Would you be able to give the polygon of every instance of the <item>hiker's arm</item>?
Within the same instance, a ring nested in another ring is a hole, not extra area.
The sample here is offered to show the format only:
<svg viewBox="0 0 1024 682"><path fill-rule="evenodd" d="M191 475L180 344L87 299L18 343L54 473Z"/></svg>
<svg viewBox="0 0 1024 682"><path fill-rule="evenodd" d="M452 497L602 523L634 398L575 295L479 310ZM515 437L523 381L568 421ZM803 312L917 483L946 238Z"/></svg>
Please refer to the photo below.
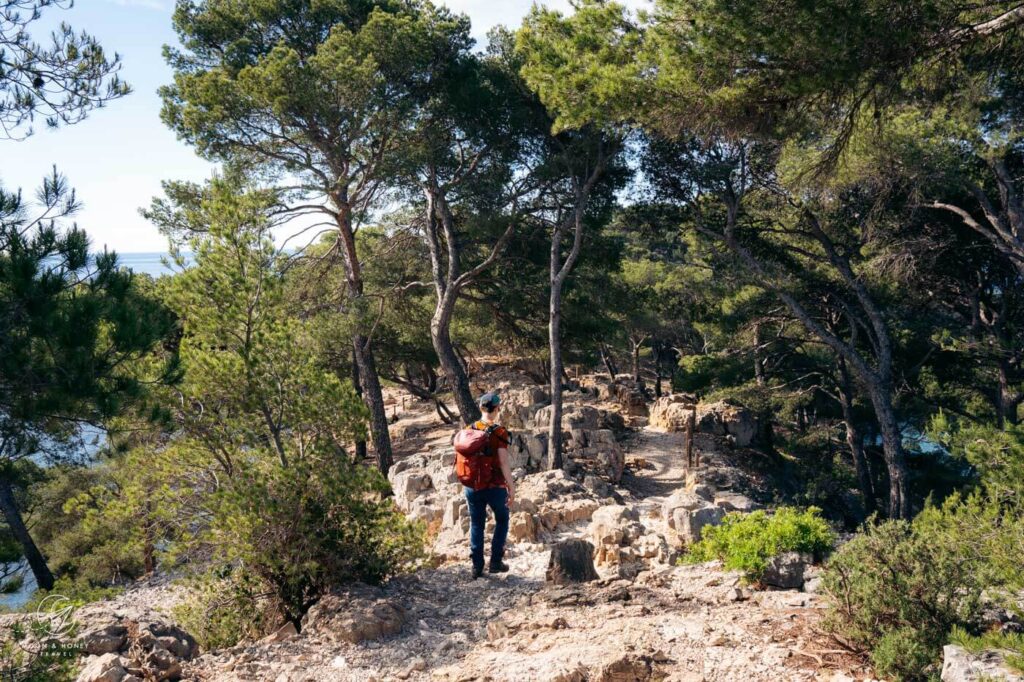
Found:
<svg viewBox="0 0 1024 682"><path fill-rule="evenodd" d="M508 501L510 505L515 499L515 485L510 470L508 460L508 448L498 448L498 454L500 467L508 490Z"/></svg>

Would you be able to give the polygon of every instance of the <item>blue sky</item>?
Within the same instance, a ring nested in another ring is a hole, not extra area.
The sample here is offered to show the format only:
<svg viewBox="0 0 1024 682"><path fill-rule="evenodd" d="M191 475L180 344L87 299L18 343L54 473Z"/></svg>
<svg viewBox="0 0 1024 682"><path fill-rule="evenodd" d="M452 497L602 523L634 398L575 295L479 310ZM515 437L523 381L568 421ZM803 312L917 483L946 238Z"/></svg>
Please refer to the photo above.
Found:
<svg viewBox="0 0 1024 682"><path fill-rule="evenodd" d="M167 245L157 230L137 213L159 193L162 179L203 180L214 168L177 139L159 120L160 102L155 90L172 79L160 53L163 45L177 43L170 23L174 0L78 0L70 11L49 10L33 37L44 43L46 23L65 21L98 37L108 52L119 52L124 62L122 77L135 88L132 94L92 113L86 120L74 126L55 130L39 130L24 142L0 141L0 181L8 189L19 187L29 196L54 164L67 177L85 206L75 219L91 236L95 250L106 246L121 253L164 251ZM474 34L480 39L495 24L517 25L532 4L532 0L452 0L441 3L471 16ZM549 0L546 5L567 10L568 0Z"/></svg>

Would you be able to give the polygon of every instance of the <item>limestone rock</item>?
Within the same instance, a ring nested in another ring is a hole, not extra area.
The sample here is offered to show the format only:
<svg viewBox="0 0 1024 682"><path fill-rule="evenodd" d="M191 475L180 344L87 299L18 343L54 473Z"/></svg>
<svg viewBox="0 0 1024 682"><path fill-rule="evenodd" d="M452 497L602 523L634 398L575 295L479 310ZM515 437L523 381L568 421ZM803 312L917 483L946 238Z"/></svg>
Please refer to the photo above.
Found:
<svg viewBox="0 0 1024 682"><path fill-rule="evenodd" d="M693 509L677 508L673 514L673 526L680 540L685 543L695 543L701 539L704 527L718 525L725 516L724 510L718 506L709 505Z"/></svg>
<svg viewBox="0 0 1024 682"><path fill-rule="evenodd" d="M516 512L511 515L509 529L509 537L514 541L519 541L536 542L537 538L537 524L532 514L525 512Z"/></svg>
<svg viewBox="0 0 1024 682"><path fill-rule="evenodd" d="M331 593L323 598L304 616L302 630L304 635L316 634L325 638L353 643L379 639L400 632L407 619L406 609L397 601L383 597L379 591L363 586L356 585L348 590Z"/></svg>
<svg viewBox="0 0 1024 682"><path fill-rule="evenodd" d="M127 662L115 653L106 653L96 657L90 657L76 679L76 682L123 682L128 675L126 668Z"/></svg>
<svg viewBox="0 0 1024 682"><path fill-rule="evenodd" d="M675 394L658 399L651 407L649 413L649 424L654 427L660 428L670 432L684 431L695 402L693 397L680 394Z"/></svg>
<svg viewBox="0 0 1024 682"><path fill-rule="evenodd" d="M756 438L758 431L758 422L753 413L740 405L727 401L719 401L711 404L701 403L697 404L697 429L702 432L722 436L730 436L737 447L748 447Z"/></svg>
<svg viewBox="0 0 1024 682"><path fill-rule="evenodd" d="M943 647L943 665L940 679L944 682L980 682L984 680L1002 680L1012 682L1024 682L1024 675L1011 671L1005 662L1003 655L997 651L985 651L978 654L972 654L960 646L951 644Z"/></svg>
<svg viewBox="0 0 1024 682"><path fill-rule="evenodd" d="M674 493L663 502L662 507L662 518L669 528L675 528L675 512L680 509L687 510L694 510L708 505L708 501L694 493L683 490L679 490Z"/></svg>
<svg viewBox="0 0 1024 682"><path fill-rule="evenodd" d="M433 483L429 474L421 469L408 469L389 475L397 506L406 511L410 510L414 499L423 492L433 487Z"/></svg>
<svg viewBox="0 0 1024 682"><path fill-rule="evenodd" d="M127 628L120 624L114 623L91 628L83 632L79 638L80 645L87 654L97 656L120 651L127 641Z"/></svg>
<svg viewBox="0 0 1024 682"><path fill-rule="evenodd" d="M774 557L768 564L760 581L767 585L787 589L797 589L803 586L806 568L813 563L812 555L795 552L788 552Z"/></svg>
<svg viewBox="0 0 1024 682"><path fill-rule="evenodd" d="M714 503L728 512L738 512L747 513L761 508L761 506L747 497L737 493L727 492L723 492L714 495Z"/></svg>
<svg viewBox="0 0 1024 682"><path fill-rule="evenodd" d="M642 658L628 655L608 662L602 665L593 679L599 682L642 682L650 679L652 674L651 662Z"/></svg>

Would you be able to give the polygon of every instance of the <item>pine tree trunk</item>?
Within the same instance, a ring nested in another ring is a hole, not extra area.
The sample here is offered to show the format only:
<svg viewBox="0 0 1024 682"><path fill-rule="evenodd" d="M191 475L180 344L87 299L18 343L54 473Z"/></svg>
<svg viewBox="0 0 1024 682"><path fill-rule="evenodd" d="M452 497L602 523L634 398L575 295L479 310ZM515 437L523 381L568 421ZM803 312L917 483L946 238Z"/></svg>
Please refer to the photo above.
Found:
<svg viewBox="0 0 1024 682"><path fill-rule="evenodd" d="M354 357L363 391L363 399L371 414L371 434L378 466L381 472L386 476L393 460L386 410L371 345L365 334L360 331L353 334L352 343ZM336 219L346 278L346 291L351 310L359 312L364 297L360 263L358 258L351 221L351 208L339 197L334 200L339 209Z"/></svg>
<svg viewBox="0 0 1024 682"><path fill-rule="evenodd" d="M431 322L431 340L439 361L452 389L455 402L463 423L467 425L479 420L481 414L471 392L468 376L453 346L450 335L450 324L456 297L450 290L440 299Z"/></svg>
<svg viewBox="0 0 1024 682"><path fill-rule="evenodd" d="M610 379L614 380L617 368L614 365L606 346L601 343L600 350L601 359L609 375Z"/></svg>
<svg viewBox="0 0 1024 682"><path fill-rule="evenodd" d="M359 365L353 348L352 363L352 379L355 392L361 399L363 396L362 384L360 378ZM363 462L367 456L367 444L364 438L355 443L355 462Z"/></svg>
<svg viewBox="0 0 1024 682"><path fill-rule="evenodd" d="M38 587L47 590L52 590L54 585L54 578L42 554L33 540L26 526L16 501L13 488L9 479L4 475L0 475L0 508L14 537L20 543L24 555L35 577Z"/></svg>
<svg viewBox="0 0 1024 682"><path fill-rule="evenodd" d="M764 364L761 352L761 326L758 322L754 328L754 347L753 356L755 380L758 386L763 386L765 382Z"/></svg>
<svg viewBox="0 0 1024 682"><path fill-rule="evenodd" d="M633 344L632 353L633 369L634 381L639 384L641 380L640 355L640 351L642 346L642 341L638 343L634 342Z"/></svg>
<svg viewBox="0 0 1024 682"><path fill-rule="evenodd" d="M904 451L902 445L902 435L891 399L891 393L886 385L868 385L869 392L879 424L890 482L889 518L898 519L910 519L911 513L907 487L907 474Z"/></svg>
<svg viewBox="0 0 1024 682"><path fill-rule="evenodd" d="M371 348L366 344L367 340L365 336L358 334L353 339L353 344L364 390L364 402L368 405L371 415L371 437L373 442L378 467L382 474L387 475L393 460L386 410L384 403L381 386L376 372L375 361Z"/></svg>
<svg viewBox="0 0 1024 682"><path fill-rule="evenodd" d="M562 442L563 362L560 341L561 299L561 279L552 278L549 308L549 337L550 371L549 375L551 404L551 418L549 423L548 444L548 468L553 470L562 468ZM552 271L556 267L553 262Z"/></svg>
<svg viewBox="0 0 1024 682"><path fill-rule="evenodd" d="M846 441L852 456L859 485L865 504L865 510L869 515L875 511L875 496L871 476L863 446L863 437L856 425L853 410L853 396L852 385L845 361L840 357L838 363L840 374L839 395L846 432Z"/></svg>

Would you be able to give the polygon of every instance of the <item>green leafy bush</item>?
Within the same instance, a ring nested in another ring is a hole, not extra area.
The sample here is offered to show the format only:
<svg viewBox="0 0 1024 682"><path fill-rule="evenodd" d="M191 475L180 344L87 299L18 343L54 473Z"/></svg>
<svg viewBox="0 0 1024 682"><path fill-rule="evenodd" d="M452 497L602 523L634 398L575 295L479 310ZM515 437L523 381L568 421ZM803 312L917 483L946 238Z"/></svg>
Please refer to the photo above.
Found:
<svg viewBox="0 0 1024 682"><path fill-rule="evenodd" d="M704 529L702 539L691 548L684 560L695 563L719 559L727 569L743 571L749 580L759 580L772 557L791 551L810 553L820 558L834 546L836 536L825 520L820 517L820 510L812 507L802 511L791 507L781 507L770 515L762 510L747 514L734 512L726 515L721 525Z"/></svg>
<svg viewBox="0 0 1024 682"><path fill-rule="evenodd" d="M255 639L280 621L280 616L273 607L272 602L263 595L259 581L244 571L235 569L221 576L211 572L188 579L189 593L187 599L172 609L172 615L183 628L195 637L198 643L206 650L228 647L245 639Z"/></svg>
<svg viewBox="0 0 1024 682"><path fill-rule="evenodd" d="M112 599L123 592L125 588L118 586L98 586L83 578L73 578L69 576L62 576L56 579L53 589L48 591L41 589L36 590L28 601L21 607L20 612L34 612L38 609L52 597L62 597L67 600L68 604L79 607L92 602L102 601Z"/></svg>
<svg viewBox="0 0 1024 682"><path fill-rule="evenodd" d="M965 500L954 495L940 507L927 507L913 522L888 521L871 528L840 548L830 559L823 577L823 588L833 604L826 624L845 640L870 652L878 674L896 680L924 680L933 672L941 659L941 649L955 626L969 627L980 613L982 593L1005 587L1004 573L992 559L1006 552L1007 528L999 506L978 494Z"/></svg>
<svg viewBox="0 0 1024 682"><path fill-rule="evenodd" d="M408 521L387 496L388 484L377 470L353 463L348 457L296 461L286 469L272 463L237 472L234 481L217 495L212 523L201 539L217 552L219 566L236 567L261 583L273 599L282 616L298 626L304 614L330 586L352 581L378 583L397 573L415 567L423 557L424 530L421 524Z"/></svg>

